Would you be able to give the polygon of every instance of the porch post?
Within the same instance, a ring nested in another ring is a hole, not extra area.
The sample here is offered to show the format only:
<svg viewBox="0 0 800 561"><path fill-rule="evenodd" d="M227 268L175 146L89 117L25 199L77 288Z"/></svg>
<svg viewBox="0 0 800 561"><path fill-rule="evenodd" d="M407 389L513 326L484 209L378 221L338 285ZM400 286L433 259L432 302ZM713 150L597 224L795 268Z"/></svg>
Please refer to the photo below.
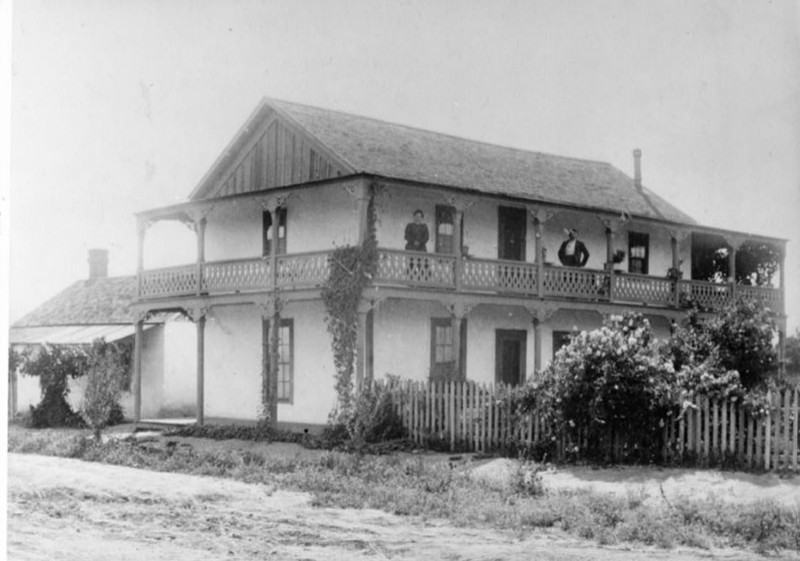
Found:
<svg viewBox="0 0 800 561"><path fill-rule="evenodd" d="M368 306L361 306L358 312L358 322L356 340L356 381L355 388L357 392L372 381L372 372L369 371L368 366L367 353L371 351L367 335L367 318L369 311Z"/></svg>
<svg viewBox="0 0 800 561"><path fill-rule="evenodd" d="M196 321L197 347L197 425L204 425L204 336L206 319L204 313Z"/></svg>
<svg viewBox="0 0 800 561"><path fill-rule="evenodd" d="M278 393L278 355L272 350L278 348L279 339L281 302L275 295L256 300L255 304L260 310L262 322L262 352L261 393L259 422L267 422L271 427L275 427L278 419L277 397Z"/></svg>
<svg viewBox="0 0 800 561"><path fill-rule="evenodd" d="M463 243L461 231L463 220L463 211L457 208L455 212L454 221L454 228L453 239L455 255L455 289L460 292L462 288L463 278L463 250L462 252Z"/></svg>
<svg viewBox="0 0 800 561"><path fill-rule="evenodd" d="M370 197L370 185L368 179L362 179L361 183L358 188L356 203L359 223L358 238L358 245L362 247L369 237L369 225L368 208Z"/></svg>
<svg viewBox="0 0 800 561"><path fill-rule="evenodd" d="M779 374L782 378L786 372L786 333L787 325L786 316L784 315L778 320L778 333L779 337L778 348L779 370Z"/></svg>
<svg viewBox="0 0 800 561"><path fill-rule="evenodd" d="M606 263L606 267L609 272L612 272L614 263L613 262L614 251L613 242L613 233L611 227L606 227L605 231L607 256Z"/></svg>
<svg viewBox="0 0 800 561"><path fill-rule="evenodd" d="M542 239L542 226L555 215L555 210L546 208L534 206L528 206L528 210L533 220L535 236L535 248L536 254L535 259L537 279L537 295L540 299L544 298L545 256L544 257L545 250Z"/></svg>
<svg viewBox="0 0 800 561"><path fill-rule="evenodd" d="M134 377L133 382L134 386L133 390L134 396L134 422L139 423L141 419L141 399L142 377L142 359L143 329L144 317L140 315L135 322L134 353Z"/></svg>
<svg viewBox="0 0 800 561"><path fill-rule="evenodd" d="M137 225L137 248L138 252L137 257L137 298L141 298L142 292L142 281L144 254L143 256L144 248L144 243L147 226L146 222L140 219L139 218Z"/></svg>
<svg viewBox="0 0 800 561"><path fill-rule="evenodd" d="M784 242L779 251L780 252L779 271L779 278L781 299L781 305L780 312L785 313L786 306L785 301L785 252L786 254Z"/></svg>
<svg viewBox="0 0 800 561"><path fill-rule="evenodd" d="M725 236L725 240L729 247L728 264L728 281L731 287L731 302L735 303L737 299L736 289L737 285L736 280L736 258L737 252L744 240L742 237L735 235Z"/></svg>
<svg viewBox="0 0 800 561"><path fill-rule="evenodd" d="M538 218L534 218L535 243L536 259L535 259L537 270L536 269L537 279L537 295L540 299L544 297L544 260L542 238L542 221Z"/></svg>
<svg viewBox="0 0 800 561"><path fill-rule="evenodd" d="M204 216L195 221L196 228L197 246L197 294L200 295L203 289L203 265L205 258L205 240L206 218Z"/></svg>
<svg viewBox="0 0 800 561"><path fill-rule="evenodd" d="M534 373L537 378L542 369L542 354L541 350L542 346L542 321L535 314L533 318L534 338Z"/></svg>
<svg viewBox="0 0 800 561"><path fill-rule="evenodd" d="M200 305L196 305L185 308L185 312L195 324L196 328L196 393L197 425L204 425L204 363L205 355L204 351L205 341L205 329L207 308Z"/></svg>
<svg viewBox="0 0 800 561"><path fill-rule="evenodd" d="M542 330L543 326L552 316L556 312L558 308L551 304L544 307L529 307L528 310L532 317L534 342L534 375L538 376L541 372L543 368L542 337Z"/></svg>

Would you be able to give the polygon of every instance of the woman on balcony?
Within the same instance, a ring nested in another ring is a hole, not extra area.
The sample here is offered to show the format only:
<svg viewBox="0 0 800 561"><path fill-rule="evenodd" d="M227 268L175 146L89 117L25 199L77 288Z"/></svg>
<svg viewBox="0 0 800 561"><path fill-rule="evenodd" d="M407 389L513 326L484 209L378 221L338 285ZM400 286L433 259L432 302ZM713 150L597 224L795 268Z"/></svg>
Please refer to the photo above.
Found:
<svg viewBox="0 0 800 561"><path fill-rule="evenodd" d="M427 225L423 223L424 215L423 210L417 209L413 215L413 222L408 224L405 229L406 250L427 252L426 244L429 239L429 231Z"/></svg>

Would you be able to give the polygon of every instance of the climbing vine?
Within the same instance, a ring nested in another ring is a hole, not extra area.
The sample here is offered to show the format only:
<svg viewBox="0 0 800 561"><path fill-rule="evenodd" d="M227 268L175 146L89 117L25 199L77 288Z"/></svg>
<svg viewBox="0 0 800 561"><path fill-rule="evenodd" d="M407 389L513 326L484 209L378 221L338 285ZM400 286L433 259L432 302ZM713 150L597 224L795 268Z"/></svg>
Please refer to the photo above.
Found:
<svg viewBox="0 0 800 561"><path fill-rule="evenodd" d="M367 236L362 245L337 247L329 257L329 274L321 290L321 295L326 311L327 328L332 340L332 347L335 370L335 388L337 396L337 405L331 415L332 422L339 423L351 415L354 405L354 383L353 378L358 330L358 307L364 290L376 273L378 258L375 224L376 214L374 203L373 189L370 188L367 210Z"/></svg>

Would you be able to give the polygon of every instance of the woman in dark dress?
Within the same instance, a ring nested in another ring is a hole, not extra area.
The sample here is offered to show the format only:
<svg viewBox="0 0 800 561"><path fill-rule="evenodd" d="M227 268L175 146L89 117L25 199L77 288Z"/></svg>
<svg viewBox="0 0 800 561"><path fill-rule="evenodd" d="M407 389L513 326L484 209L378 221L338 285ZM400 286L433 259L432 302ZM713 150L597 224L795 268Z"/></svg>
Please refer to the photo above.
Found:
<svg viewBox="0 0 800 561"><path fill-rule="evenodd" d="M406 250L426 252L427 250L426 245L429 239L429 231L427 225L423 223L424 215L423 210L417 209L413 215L413 222L408 224L405 229Z"/></svg>

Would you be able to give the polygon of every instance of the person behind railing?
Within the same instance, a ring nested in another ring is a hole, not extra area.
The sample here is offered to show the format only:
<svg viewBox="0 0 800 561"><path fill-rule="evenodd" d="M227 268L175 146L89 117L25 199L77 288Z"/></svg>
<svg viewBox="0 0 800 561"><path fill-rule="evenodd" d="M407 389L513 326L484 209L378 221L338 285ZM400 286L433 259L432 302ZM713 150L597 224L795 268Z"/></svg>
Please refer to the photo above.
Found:
<svg viewBox="0 0 800 561"><path fill-rule="evenodd" d="M578 239L578 232L575 228L570 228L565 230L568 237L561 245L558 252L558 257L563 266L578 267L585 267L590 255L584 243Z"/></svg>
<svg viewBox="0 0 800 561"><path fill-rule="evenodd" d="M427 243L429 239L429 231L427 225L423 222L424 218L424 212L420 209L416 209L413 214L413 222L406 225L405 231L406 251L427 252ZM410 257L408 272L410 274L414 273L419 274L420 265L424 262L426 271L427 271L427 261L423 258Z"/></svg>
<svg viewBox="0 0 800 561"><path fill-rule="evenodd" d="M564 230L569 238L563 241L558 251L559 262L563 265L569 267L584 267L589 258L589 253L584 243L578 239L578 231L573 228L569 228ZM564 278L567 284L567 291L576 291L580 294L586 292L595 292L594 281L590 282L590 286L584 286L587 280L573 273L567 273Z"/></svg>

